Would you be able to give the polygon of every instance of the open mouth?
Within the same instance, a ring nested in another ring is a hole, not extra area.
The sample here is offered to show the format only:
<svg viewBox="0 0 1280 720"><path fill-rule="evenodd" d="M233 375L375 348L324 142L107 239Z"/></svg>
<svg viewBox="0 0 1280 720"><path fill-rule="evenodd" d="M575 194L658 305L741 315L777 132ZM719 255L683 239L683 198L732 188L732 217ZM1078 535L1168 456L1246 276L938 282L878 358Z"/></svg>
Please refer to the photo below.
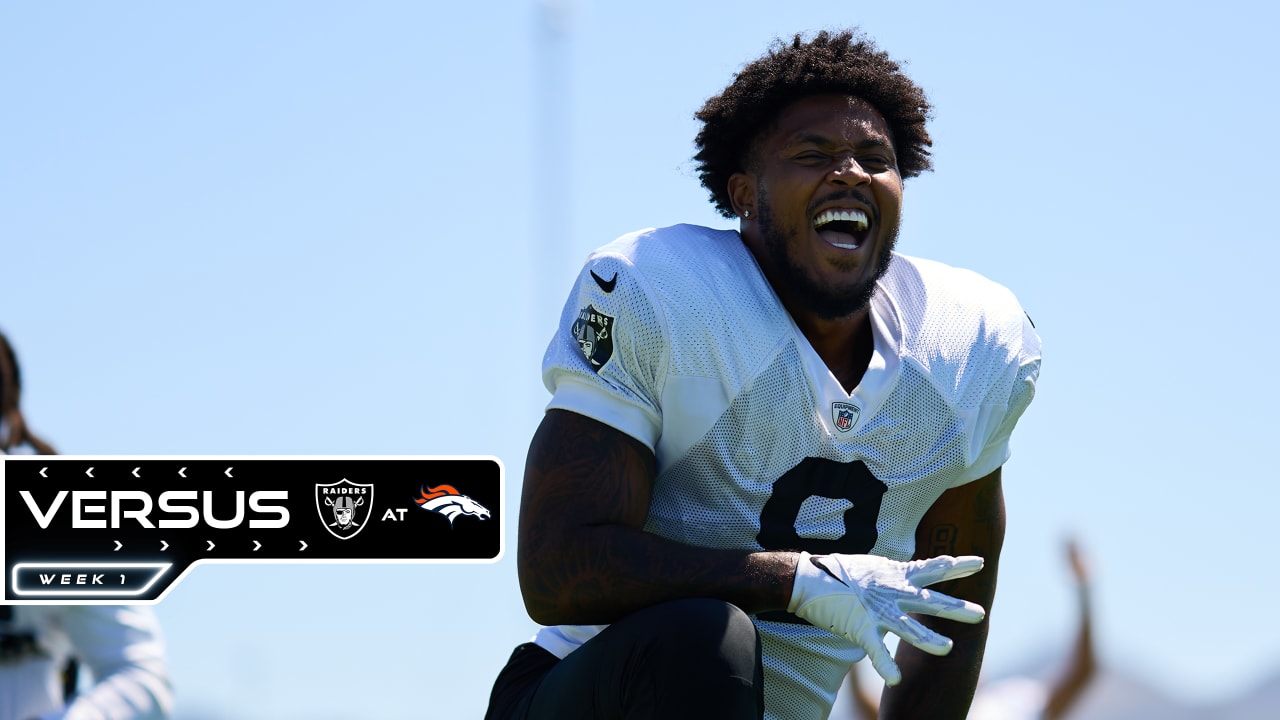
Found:
<svg viewBox="0 0 1280 720"><path fill-rule="evenodd" d="M819 213L813 220L814 228L827 243L838 248L852 250L861 246L869 236L869 222L866 212L854 209L831 209Z"/></svg>

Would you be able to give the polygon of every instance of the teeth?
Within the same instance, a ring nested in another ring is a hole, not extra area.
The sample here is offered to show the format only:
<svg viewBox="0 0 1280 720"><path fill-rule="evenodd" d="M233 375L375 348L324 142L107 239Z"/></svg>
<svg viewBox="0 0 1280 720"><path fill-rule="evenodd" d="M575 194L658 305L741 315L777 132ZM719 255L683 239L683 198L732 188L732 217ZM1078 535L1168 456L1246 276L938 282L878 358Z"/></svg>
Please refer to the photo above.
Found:
<svg viewBox="0 0 1280 720"><path fill-rule="evenodd" d="M845 221L855 223L859 231L867 229L869 223L866 214L858 210L848 210L840 209L838 210L828 210L818 215L815 219L814 224L815 228L820 228L825 225L837 221Z"/></svg>

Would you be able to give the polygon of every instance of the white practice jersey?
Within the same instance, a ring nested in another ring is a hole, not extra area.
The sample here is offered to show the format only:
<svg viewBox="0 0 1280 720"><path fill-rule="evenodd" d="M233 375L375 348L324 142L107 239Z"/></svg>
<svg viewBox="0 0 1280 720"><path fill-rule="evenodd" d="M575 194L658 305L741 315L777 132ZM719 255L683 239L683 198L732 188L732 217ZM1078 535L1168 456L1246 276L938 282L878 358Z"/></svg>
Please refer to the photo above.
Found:
<svg viewBox="0 0 1280 720"><path fill-rule="evenodd" d="M16 656L0 659L0 720L160 720L169 716L173 700L159 627L152 608L141 606L89 606L11 605L12 619L0 621L0 631L11 645L22 649ZM95 680L91 687L82 687L70 705L64 705L61 672L69 657L76 657Z"/></svg>
<svg viewBox="0 0 1280 720"><path fill-rule="evenodd" d="M975 273L897 254L870 301L875 353L858 387L847 393L793 322L736 232L681 225L629 234L590 255L544 359L543 381L554 396L549 407L583 414L631 435L655 451L657 472L646 531L686 544L711 548L879 554L899 561L912 558L919 520L943 491L990 474L1009 458L1009 433L1032 398L1040 363L1040 341L1011 292ZM826 718L846 670L864 654L857 646L781 611L755 617L763 644L766 719ZM540 629L535 642L561 658L597 633L603 626L559 626ZM948 538L936 538L937 554L945 552Z"/></svg>
<svg viewBox="0 0 1280 720"><path fill-rule="evenodd" d="M162 637L154 611L147 606L113 606L11 605L0 616L0 640L13 650L10 656L0 657L0 720L163 720L169 717L173 701ZM94 679L91 687L82 686L70 705L64 705L62 671L70 657L78 660ZM0 454L36 455L33 447L23 444ZM9 427L0 420L0 439L8 437Z"/></svg>

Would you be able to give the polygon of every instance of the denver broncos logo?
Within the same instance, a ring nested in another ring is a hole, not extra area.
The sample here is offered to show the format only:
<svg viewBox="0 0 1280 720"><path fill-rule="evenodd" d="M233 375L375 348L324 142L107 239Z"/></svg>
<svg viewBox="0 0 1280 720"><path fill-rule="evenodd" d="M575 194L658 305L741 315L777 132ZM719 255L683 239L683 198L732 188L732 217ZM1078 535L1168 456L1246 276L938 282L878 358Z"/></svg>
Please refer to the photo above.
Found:
<svg viewBox="0 0 1280 720"><path fill-rule="evenodd" d="M490 516L490 511L482 505L467 496L460 493L452 486L446 484L434 487L420 488L421 499L415 499L415 503L422 509L441 514L448 518L451 526L456 518L462 515L470 515L486 521Z"/></svg>

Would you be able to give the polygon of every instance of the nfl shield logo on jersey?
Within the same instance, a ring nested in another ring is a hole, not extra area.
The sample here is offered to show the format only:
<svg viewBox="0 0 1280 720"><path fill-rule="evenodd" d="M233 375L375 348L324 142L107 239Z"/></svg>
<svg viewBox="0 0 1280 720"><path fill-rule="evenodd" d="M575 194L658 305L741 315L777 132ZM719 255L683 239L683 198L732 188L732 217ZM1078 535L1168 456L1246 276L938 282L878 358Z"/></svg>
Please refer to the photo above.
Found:
<svg viewBox="0 0 1280 720"><path fill-rule="evenodd" d="M593 371L597 372L611 358L613 350L612 334L614 322L614 317L600 312L589 304L580 311L579 317L574 323L571 330Z"/></svg>
<svg viewBox="0 0 1280 720"><path fill-rule="evenodd" d="M373 484L364 484L354 483L344 478L336 483L315 485L317 511L323 524L332 535L343 540L352 538L362 530L370 517L372 508Z"/></svg>
<svg viewBox="0 0 1280 720"><path fill-rule="evenodd" d="M847 432L852 429L859 419L860 413L860 409L856 406L849 403L841 402L834 402L832 405L832 417L836 428L842 433Z"/></svg>

